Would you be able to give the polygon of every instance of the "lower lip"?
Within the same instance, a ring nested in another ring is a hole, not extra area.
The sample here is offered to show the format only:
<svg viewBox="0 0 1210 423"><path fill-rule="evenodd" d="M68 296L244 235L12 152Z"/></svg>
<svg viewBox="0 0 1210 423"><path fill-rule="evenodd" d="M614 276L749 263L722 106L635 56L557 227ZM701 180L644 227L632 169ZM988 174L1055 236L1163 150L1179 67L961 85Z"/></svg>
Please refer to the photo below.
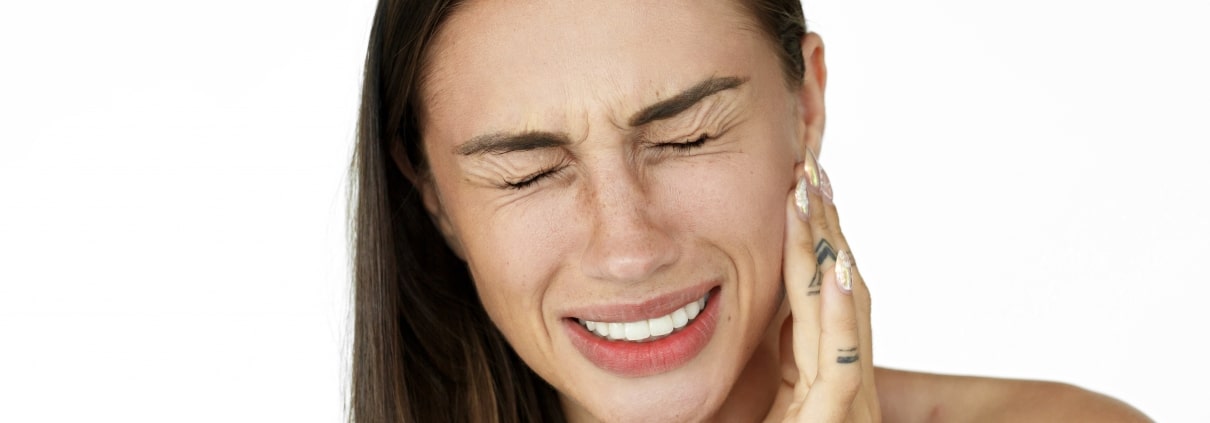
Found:
<svg viewBox="0 0 1210 423"><path fill-rule="evenodd" d="M598 367L605 370L624 377L640 377L658 374L680 367L698 355L708 343L714 332L717 320L720 299L717 290L712 291L705 307L693 321L675 333L654 341L646 342L611 341L591 333L581 324L574 319L564 319L565 326L569 333L572 344L590 361Z"/></svg>

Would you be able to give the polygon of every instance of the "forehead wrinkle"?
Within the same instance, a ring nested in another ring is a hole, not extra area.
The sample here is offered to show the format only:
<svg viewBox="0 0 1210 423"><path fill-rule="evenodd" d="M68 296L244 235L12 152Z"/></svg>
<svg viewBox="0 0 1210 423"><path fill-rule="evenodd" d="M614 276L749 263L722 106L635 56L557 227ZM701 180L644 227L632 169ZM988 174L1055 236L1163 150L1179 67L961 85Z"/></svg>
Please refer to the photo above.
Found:
<svg viewBox="0 0 1210 423"><path fill-rule="evenodd" d="M456 47L456 51L447 52L447 48L435 48L429 51L435 57L446 56L440 70L435 65L426 73L425 104L442 111L443 125L450 132L469 130L481 131L489 129L512 131L518 128L566 133L575 144L591 136L588 127L625 131L625 114L617 112L636 110L654 92L654 98L667 97L666 93L675 92L685 81L677 81L685 75L675 71L659 74L635 68L646 62L622 60L628 67L607 66L585 67L583 61L543 60L536 64L559 70L558 74L571 77L547 81L554 84L539 89L563 98L563 107L547 102L536 103L521 101L512 102L518 107L511 112L501 107L481 110L486 115L476 116L478 122L458 122L466 113L462 106L474 106L472 99L449 97L465 90L450 83L465 74L479 75L479 89L493 87L482 83L492 81L482 78L483 73L471 68L456 67L450 55L496 44L500 39L473 36L479 32L464 26L473 21L466 12L477 8L470 7L452 15L440 34L442 47ZM742 38L762 38L753 18L740 4L730 3L722 23L744 34ZM462 23L460 32L469 32L469 37L453 36L457 22ZM450 133L451 139L459 140L475 134ZM702 26L684 27L687 32L707 31ZM580 113L568 106L580 102ZM555 44L563 49L571 48L567 42ZM506 74L491 72L496 78L505 78ZM688 60L692 53L687 56L678 55L679 60ZM487 128L477 125L491 125L497 128ZM505 83L496 80L497 87ZM591 104L589 99L596 100L597 104ZM724 42L729 46L734 39ZM506 103L509 99L496 99ZM705 56L706 62L713 60Z"/></svg>
<svg viewBox="0 0 1210 423"><path fill-rule="evenodd" d="M609 126L615 129L619 132L623 132L627 130L625 123L625 112L628 108L627 106L628 98L637 94L638 90L625 86L620 80L621 78L607 76L601 79L607 82L611 91L607 93L598 92L597 94L601 103L605 105L605 116Z"/></svg>
<svg viewBox="0 0 1210 423"><path fill-rule="evenodd" d="M621 122L628 96L632 95L616 77L606 74L595 74L567 81L557 86L562 98L560 104L553 104L547 116L558 114L557 118L550 120L547 124L558 122L561 132L566 134L572 147L582 144L589 139L595 137L609 137L607 133L594 133L592 128L613 128L619 134L627 128ZM528 125L526 129L552 130L554 128L537 128Z"/></svg>

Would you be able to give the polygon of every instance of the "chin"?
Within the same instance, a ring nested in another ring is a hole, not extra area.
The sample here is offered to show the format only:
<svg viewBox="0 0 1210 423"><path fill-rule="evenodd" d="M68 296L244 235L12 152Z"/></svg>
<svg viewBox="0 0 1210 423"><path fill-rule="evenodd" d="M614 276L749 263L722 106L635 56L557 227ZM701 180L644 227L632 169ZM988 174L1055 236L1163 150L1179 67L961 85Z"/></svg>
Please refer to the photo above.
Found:
<svg viewBox="0 0 1210 423"><path fill-rule="evenodd" d="M585 384L573 388L576 403L590 414L596 420L607 422L692 422L709 420L724 403L740 367L739 363L732 363L711 365L704 360L700 365L689 365L668 373L640 378L617 378L610 375L604 375L602 384L591 387Z"/></svg>

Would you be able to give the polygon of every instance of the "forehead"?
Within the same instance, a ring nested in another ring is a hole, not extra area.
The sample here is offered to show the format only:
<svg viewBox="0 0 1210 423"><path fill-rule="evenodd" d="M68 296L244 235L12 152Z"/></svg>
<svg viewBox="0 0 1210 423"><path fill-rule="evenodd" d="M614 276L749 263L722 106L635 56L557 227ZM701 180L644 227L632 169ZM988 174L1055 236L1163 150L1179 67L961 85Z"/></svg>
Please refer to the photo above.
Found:
<svg viewBox="0 0 1210 423"><path fill-rule="evenodd" d="M445 23L431 45L421 100L426 111L425 140L463 140L489 130L547 130L577 132L572 126L585 126L600 119L618 126L624 125L626 116L645 105L668 97L711 76L747 76L754 66L776 66L775 54L737 2L727 1L472 1L459 8Z"/></svg>

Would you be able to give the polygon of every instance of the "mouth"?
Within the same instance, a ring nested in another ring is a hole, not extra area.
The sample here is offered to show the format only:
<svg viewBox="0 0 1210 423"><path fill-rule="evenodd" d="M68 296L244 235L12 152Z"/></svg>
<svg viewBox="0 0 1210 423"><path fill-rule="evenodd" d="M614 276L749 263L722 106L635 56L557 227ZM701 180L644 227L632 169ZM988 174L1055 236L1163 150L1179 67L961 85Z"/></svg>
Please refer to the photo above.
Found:
<svg viewBox="0 0 1210 423"><path fill-rule="evenodd" d="M695 320L706 306L710 296L710 291L700 298L690 302L668 314L656 318L627 322L610 322L576 319L577 322L590 332L603 339L614 341L624 340L630 342L649 342L661 339L682 330Z"/></svg>
<svg viewBox="0 0 1210 423"><path fill-rule="evenodd" d="M687 364L700 354L713 337L722 301L719 286L713 286L704 293L698 288L694 292L672 294L640 305L599 309L592 316L564 318L564 326L572 344L587 360L597 367L622 377L643 377L668 372Z"/></svg>

